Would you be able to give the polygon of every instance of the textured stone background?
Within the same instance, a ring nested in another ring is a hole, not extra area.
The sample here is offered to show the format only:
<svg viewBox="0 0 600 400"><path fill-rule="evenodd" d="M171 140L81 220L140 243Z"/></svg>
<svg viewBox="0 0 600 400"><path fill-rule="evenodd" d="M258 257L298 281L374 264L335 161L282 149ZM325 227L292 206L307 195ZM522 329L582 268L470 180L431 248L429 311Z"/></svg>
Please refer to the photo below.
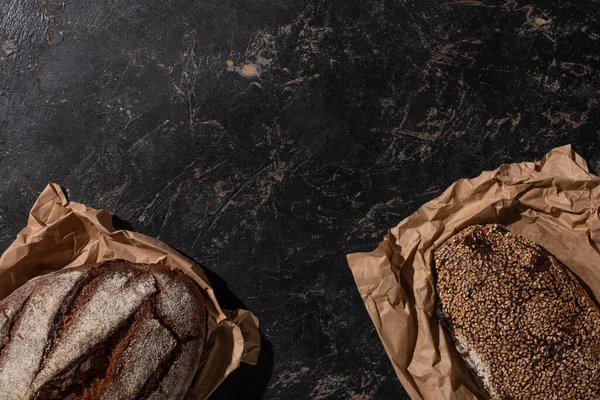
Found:
<svg viewBox="0 0 600 400"><path fill-rule="evenodd" d="M0 6L0 245L5 249L26 222L27 213L37 195L50 180L68 188L72 200L114 212L124 226L164 240L206 267L226 307L243 305L261 317L264 350L258 367L241 367L216 392L213 399L406 399L356 290L344 254L373 249L389 229L458 178L475 176L502 163L538 159L554 146L570 143L598 171L600 28L598 1L544 1L316 0L2 0Z"/></svg>

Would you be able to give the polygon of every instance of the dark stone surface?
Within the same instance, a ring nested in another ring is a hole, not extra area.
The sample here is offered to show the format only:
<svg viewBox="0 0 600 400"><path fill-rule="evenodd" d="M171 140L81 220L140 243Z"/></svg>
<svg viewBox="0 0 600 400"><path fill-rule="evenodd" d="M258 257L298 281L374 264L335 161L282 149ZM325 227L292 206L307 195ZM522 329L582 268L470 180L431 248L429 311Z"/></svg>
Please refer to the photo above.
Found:
<svg viewBox="0 0 600 400"><path fill-rule="evenodd" d="M243 305L261 317L264 350L258 367L243 366L227 380L212 398L319 399L406 399L356 290L344 256L349 252L373 250L387 230L460 177L472 177L506 162L538 159L553 147L570 142L597 169L600 86L600 9L598 1L526 2L343 0L3 0L0 6L0 243L4 249L26 222L27 213L38 193L52 180L69 189L71 199L111 211L132 228L173 245L206 267L225 306Z"/></svg>

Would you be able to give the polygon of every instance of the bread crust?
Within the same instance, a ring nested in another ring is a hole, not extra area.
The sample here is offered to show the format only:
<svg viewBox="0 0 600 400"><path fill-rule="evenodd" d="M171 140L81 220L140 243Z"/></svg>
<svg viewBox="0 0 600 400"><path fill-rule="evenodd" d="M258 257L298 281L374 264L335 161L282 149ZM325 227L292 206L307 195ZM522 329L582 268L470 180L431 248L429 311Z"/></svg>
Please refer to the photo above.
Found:
<svg viewBox="0 0 600 400"><path fill-rule="evenodd" d="M199 364L206 333L206 312L202 294L196 284L180 271L174 271L163 265L131 263L123 260L109 260L101 263L57 271L31 280L0 302L0 398L8 400L90 399L147 399L159 392L162 399L182 399L188 390Z"/></svg>
<svg viewBox="0 0 600 400"><path fill-rule="evenodd" d="M436 250L434 257L436 281L437 313L441 323L451 335L457 349L469 367L475 379L489 399L600 399L600 310L576 277L553 256L541 247L499 225L472 225L456 234Z"/></svg>

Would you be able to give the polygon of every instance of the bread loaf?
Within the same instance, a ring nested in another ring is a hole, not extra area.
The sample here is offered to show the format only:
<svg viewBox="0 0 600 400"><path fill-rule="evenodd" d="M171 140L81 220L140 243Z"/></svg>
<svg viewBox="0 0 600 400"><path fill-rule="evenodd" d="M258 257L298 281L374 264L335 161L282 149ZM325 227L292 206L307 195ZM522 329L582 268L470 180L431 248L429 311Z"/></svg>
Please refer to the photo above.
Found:
<svg viewBox="0 0 600 400"><path fill-rule="evenodd" d="M32 279L0 302L0 400L93 399L151 399L160 400L183 399L191 384L199 363L206 332L206 317L202 294L192 280L183 274L159 265L135 264L120 260L112 260L94 265L62 270Z"/></svg>
<svg viewBox="0 0 600 400"><path fill-rule="evenodd" d="M600 313L595 303L573 274L543 248L499 225L470 226L444 243L435 253L436 284L438 299L438 316L453 338L455 345L489 399L600 399Z"/></svg>

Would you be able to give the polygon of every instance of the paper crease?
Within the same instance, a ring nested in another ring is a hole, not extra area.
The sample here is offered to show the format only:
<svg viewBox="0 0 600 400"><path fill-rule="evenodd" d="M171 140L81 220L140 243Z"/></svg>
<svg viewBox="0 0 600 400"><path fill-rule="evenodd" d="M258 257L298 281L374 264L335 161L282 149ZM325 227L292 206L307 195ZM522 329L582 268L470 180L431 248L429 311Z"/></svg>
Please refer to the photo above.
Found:
<svg viewBox="0 0 600 400"><path fill-rule="evenodd" d="M203 292L208 313L208 333L202 360L186 399L191 400L205 400L225 378L243 362L255 365L260 351L260 337L258 329L258 319L247 310L222 311L207 278L199 266L159 240L134 232L115 229L112 223L112 215L106 211L93 209L79 203L69 202L63 190L56 183L50 183L39 196L30 212L27 226L18 233L15 240L0 257L0 301L29 280L44 273L115 258L141 263L159 263L184 272L196 282Z"/></svg>
<svg viewBox="0 0 600 400"><path fill-rule="evenodd" d="M436 400L454 399L467 400L483 398L466 365L457 351L450 336L438 322L435 311L435 295L432 268L434 250L457 231L469 225L481 223L499 223L545 247L575 273L589 288L595 299L600 298L600 265L598 208L600 204L600 178L590 173L586 161L574 151L569 144L552 150L539 161L502 165L494 171L486 171L473 179L461 179L455 182L438 197L430 201L389 231L376 250L370 253L357 253L348 255L348 261L359 292L398 377L411 399Z"/></svg>

